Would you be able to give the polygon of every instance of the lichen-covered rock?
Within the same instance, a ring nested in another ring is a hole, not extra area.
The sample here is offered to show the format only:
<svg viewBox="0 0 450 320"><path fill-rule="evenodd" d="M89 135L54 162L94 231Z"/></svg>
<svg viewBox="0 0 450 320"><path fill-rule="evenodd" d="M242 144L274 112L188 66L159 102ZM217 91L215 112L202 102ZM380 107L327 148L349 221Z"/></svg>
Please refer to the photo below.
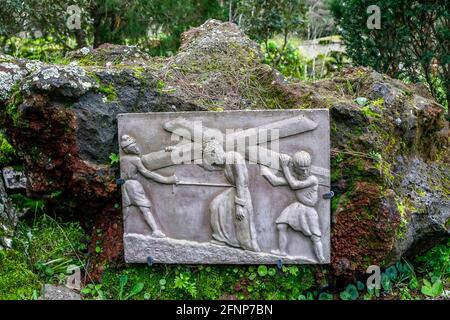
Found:
<svg viewBox="0 0 450 320"><path fill-rule="evenodd" d="M6 189L25 189L26 187L27 179L25 173L21 170L16 170L15 168L11 167L4 167L2 171L3 175L3 179L5 184Z"/></svg>
<svg viewBox="0 0 450 320"><path fill-rule="evenodd" d="M128 112L285 108L328 108L331 114L332 172L332 187L336 195L332 200L332 272L338 275L351 276L373 264L387 266L405 255L416 253L449 236L450 174L449 136L444 117L444 109L420 89L390 78L366 68L349 68L329 79L308 83L284 79L279 73L262 63L262 55L257 45L240 32L234 24L211 20L184 33L180 50L175 56L168 58L150 58L133 47L105 45L97 49L85 48L67 56L73 61L68 65L49 65L1 56L0 61L0 99L0 116L7 134L23 157L29 179L28 192L48 199L55 211L61 206L66 211L99 217L95 224L107 229L104 240L94 235L96 243L113 244L99 256L111 260L120 256L121 244L120 210L116 204L120 203L120 196L115 183L117 168L109 166L109 155L118 152L116 130L116 114ZM55 198L49 195L62 190L61 195Z"/></svg>
<svg viewBox="0 0 450 320"><path fill-rule="evenodd" d="M0 54L0 102L5 103L10 98L10 94L14 87L16 85L22 80L25 75L42 64L41 62L31 61L26 60L22 59L16 59L12 57L2 54Z"/></svg>
<svg viewBox="0 0 450 320"><path fill-rule="evenodd" d="M19 216L18 212L14 207L7 193L6 193L3 181L0 176L0 249L7 249L11 248L12 243L12 239L14 235L14 230L16 225L18 221Z"/></svg>
<svg viewBox="0 0 450 320"><path fill-rule="evenodd" d="M42 290L42 294L39 298L39 300L82 300L80 294L69 289L63 286L57 286L49 284L45 284Z"/></svg>
<svg viewBox="0 0 450 320"><path fill-rule="evenodd" d="M141 51L135 46L119 46L108 44L103 44L94 50L91 48L85 47L75 51L69 52L66 56L68 59L77 61L82 64L87 65L100 65L108 67L113 65L117 66L122 65L127 65L136 66L140 65L145 66L150 58L147 54Z"/></svg>

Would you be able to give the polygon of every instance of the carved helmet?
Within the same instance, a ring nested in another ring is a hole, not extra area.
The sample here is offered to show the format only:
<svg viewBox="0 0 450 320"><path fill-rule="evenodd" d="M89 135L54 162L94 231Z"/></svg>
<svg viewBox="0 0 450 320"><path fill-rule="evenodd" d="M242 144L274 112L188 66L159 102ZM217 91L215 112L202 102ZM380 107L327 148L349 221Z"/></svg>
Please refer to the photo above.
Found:
<svg viewBox="0 0 450 320"><path fill-rule="evenodd" d="M305 151L301 150L303 151L296 152L293 157L293 162L295 166L300 167L307 167L311 165L311 157L309 153Z"/></svg>
<svg viewBox="0 0 450 320"><path fill-rule="evenodd" d="M132 137L128 135L122 135L120 144L122 148L125 148L132 144L136 143L136 140Z"/></svg>

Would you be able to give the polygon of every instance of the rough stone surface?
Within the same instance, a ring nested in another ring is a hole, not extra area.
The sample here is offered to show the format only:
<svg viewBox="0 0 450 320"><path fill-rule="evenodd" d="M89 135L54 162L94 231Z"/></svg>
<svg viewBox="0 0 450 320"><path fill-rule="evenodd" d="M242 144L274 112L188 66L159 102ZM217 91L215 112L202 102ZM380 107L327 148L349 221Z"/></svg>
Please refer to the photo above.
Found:
<svg viewBox="0 0 450 320"><path fill-rule="evenodd" d="M14 230L16 225L18 221L18 213L12 204L12 203L5 190L4 184L2 179L0 179L0 249L6 249L11 248L12 243L12 239L14 235Z"/></svg>
<svg viewBox="0 0 450 320"><path fill-rule="evenodd" d="M63 286L56 286L48 284L45 284L43 288L42 296L38 299L41 300L82 300L80 294L73 291Z"/></svg>
<svg viewBox="0 0 450 320"><path fill-rule="evenodd" d="M3 168L3 177L5 184L6 188L11 189L25 189L26 187L27 179L25 173L22 171L15 170L14 168L10 167L7 167Z"/></svg>
<svg viewBox="0 0 450 320"><path fill-rule="evenodd" d="M421 252L449 235L448 211L450 198L449 139L448 130L444 130L444 110L419 86L407 85L366 68L349 68L329 79L308 83L284 79L261 61L261 53L256 45L243 35L231 23L210 22L184 34L184 41L179 53L169 58L148 58L144 54L135 60L127 58L114 61L118 52L130 51L128 47L105 46L102 50L92 50L84 56L75 57L72 65L56 66L0 55L0 118L7 135L16 149L23 155L24 163L30 182L27 193L48 199L52 191L65 190L57 199L49 199L55 211L90 215L96 217L95 225L107 228L105 239L92 238L106 245L98 259L113 260L121 257L121 240L120 210L113 206L121 200L115 182L119 170L109 166L109 153L118 153L115 118L118 113L161 111L232 110L278 108L328 108L331 116L331 184L336 195L332 201L333 224L331 241L333 250L331 268L334 273L350 276L357 271L364 271L370 263L386 266L413 252ZM44 76L40 70L55 67L64 81L51 77L43 82L47 87L41 87L32 80L34 76ZM348 242L348 235L341 230L357 230L364 240ZM354 101L358 97L368 98L367 106L360 106ZM370 199L364 200L364 186L370 188ZM351 208L356 219L348 219L346 207ZM71 71L76 68L85 70L85 77ZM382 236L373 235L372 230L383 230ZM416 178L423 187L415 188ZM383 221L395 221L389 225ZM89 250L95 251L95 243Z"/></svg>

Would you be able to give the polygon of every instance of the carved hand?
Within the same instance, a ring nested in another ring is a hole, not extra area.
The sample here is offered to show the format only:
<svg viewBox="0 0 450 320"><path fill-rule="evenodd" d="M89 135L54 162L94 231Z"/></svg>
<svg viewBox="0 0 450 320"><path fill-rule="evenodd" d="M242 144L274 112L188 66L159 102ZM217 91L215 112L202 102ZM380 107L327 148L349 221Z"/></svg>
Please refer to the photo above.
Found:
<svg viewBox="0 0 450 320"><path fill-rule="evenodd" d="M266 176L270 176L272 173L268 167L264 166L260 166L260 169L261 175Z"/></svg>
<svg viewBox="0 0 450 320"><path fill-rule="evenodd" d="M288 166L291 159L292 158L288 155L284 154L280 154L280 157L279 158L282 166Z"/></svg>
<svg viewBox="0 0 450 320"><path fill-rule="evenodd" d="M244 210L245 210L243 206L237 205L236 208L236 219L239 221L241 221L245 219L245 217Z"/></svg>
<svg viewBox="0 0 450 320"><path fill-rule="evenodd" d="M172 175L174 176L168 177L168 184L173 184L177 185L180 181L178 177L175 176L177 175Z"/></svg>

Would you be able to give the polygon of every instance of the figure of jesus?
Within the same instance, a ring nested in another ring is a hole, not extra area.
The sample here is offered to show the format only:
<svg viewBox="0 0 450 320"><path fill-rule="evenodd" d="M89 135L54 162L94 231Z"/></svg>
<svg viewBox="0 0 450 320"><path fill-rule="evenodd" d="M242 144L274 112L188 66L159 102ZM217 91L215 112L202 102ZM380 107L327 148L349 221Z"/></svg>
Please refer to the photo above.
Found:
<svg viewBox="0 0 450 320"><path fill-rule="evenodd" d="M235 186L224 191L215 197L210 204L209 210L210 210L213 243L232 246L252 251L260 251L256 236L256 232L253 220L253 206L249 186L249 181L248 172L245 160L241 154L233 151L229 152L225 152L221 143L214 139L207 139L203 145L203 167L217 166L223 168L224 174L229 183Z"/></svg>

